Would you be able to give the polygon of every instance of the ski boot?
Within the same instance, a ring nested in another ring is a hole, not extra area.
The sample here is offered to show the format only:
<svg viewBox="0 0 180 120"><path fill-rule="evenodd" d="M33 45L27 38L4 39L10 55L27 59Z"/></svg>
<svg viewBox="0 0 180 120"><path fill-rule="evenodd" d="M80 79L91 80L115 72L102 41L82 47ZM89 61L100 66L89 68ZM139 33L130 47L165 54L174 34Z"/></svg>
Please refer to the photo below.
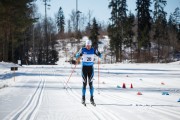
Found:
<svg viewBox="0 0 180 120"><path fill-rule="evenodd" d="M93 106L97 106L96 105L94 101L93 96L91 96L90 101L90 102Z"/></svg>
<svg viewBox="0 0 180 120"><path fill-rule="evenodd" d="M82 96L82 103L85 107L86 105L85 100L85 96Z"/></svg>

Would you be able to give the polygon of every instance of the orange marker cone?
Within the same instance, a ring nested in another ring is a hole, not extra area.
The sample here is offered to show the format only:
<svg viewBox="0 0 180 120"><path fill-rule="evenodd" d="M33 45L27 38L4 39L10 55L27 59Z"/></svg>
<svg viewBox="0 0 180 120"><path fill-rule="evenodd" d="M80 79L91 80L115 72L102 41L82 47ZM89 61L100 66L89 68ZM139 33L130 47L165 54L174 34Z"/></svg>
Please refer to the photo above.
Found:
<svg viewBox="0 0 180 120"><path fill-rule="evenodd" d="M137 95L142 95L142 93L140 92L138 92Z"/></svg>
<svg viewBox="0 0 180 120"><path fill-rule="evenodd" d="M126 86L124 82L122 88L126 88Z"/></svg>
<svg viewBox="0 0 180 120"><path fill-rule="evenodd" d="M133 88L132 82L130 88Z"/></svg>

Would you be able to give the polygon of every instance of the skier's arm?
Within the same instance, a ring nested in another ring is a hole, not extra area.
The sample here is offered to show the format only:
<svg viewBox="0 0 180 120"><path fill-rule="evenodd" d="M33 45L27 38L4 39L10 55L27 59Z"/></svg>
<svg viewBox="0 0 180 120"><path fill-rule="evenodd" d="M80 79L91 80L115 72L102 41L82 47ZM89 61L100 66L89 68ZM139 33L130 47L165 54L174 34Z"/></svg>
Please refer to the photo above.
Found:
<svg viewBox="0 0 180 120"><path fill-rule="evenodd" d="M100 58L102 58L102 54L96 49L95 50L95 54Z"/></svg>
<svg viewBox="0 0 180 120"><path fill-rule="evenodd" d="M82 55L82 48L78 51L80 52L77 52L76 56L75 54L76 60L76 64L80 63L80 59Z"/></svg>
<svg viewBox="0 0 180 120"><path fill-rule="evenodd" d="M79 51L79 53L78 51L75 57L76 57L76 59L80 58L81 55L82 57L82 47Z"/></svg>

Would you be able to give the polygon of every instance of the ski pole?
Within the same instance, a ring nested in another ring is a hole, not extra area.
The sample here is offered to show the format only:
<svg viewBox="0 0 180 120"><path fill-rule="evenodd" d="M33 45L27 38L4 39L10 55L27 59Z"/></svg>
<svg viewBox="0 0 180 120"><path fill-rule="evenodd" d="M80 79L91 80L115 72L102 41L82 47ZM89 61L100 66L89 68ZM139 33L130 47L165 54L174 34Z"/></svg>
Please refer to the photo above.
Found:
<svg viewBox="0 0 180 120"><path fill-rule="evenodd" d="M72 74L75 70L77 64L76 62L75 66L72 71L66 83L66 87L68 83L72 75Z"/></svg>
<svg viewBox="0 0 180 120"><path fill-rule="evenodd" d="M100 65L99 56L98 59L98 94L100 94L99 89L99 63Z"/></svg>

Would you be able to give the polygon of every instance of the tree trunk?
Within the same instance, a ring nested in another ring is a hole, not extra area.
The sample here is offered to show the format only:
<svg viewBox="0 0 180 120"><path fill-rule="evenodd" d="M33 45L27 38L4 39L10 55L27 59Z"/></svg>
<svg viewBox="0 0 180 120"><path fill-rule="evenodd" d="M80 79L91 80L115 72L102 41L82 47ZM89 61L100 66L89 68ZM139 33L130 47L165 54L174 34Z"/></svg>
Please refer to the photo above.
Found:
<svg viewBox="0 0 180 120"><path fill-rule="evenodd" d="M14 62L15 62L14 57L14 37L12 32L12 38L11 43L12 41L11 45L12 43L11 50L11 58L12 56L11 61Z"/></svg>
<svg viewBox="0 0 180 120"><path fill-rule="evenodd" d="M115 51L116 55L116 62L119 62L119 47L116 47L116 53Z"/></svg>

